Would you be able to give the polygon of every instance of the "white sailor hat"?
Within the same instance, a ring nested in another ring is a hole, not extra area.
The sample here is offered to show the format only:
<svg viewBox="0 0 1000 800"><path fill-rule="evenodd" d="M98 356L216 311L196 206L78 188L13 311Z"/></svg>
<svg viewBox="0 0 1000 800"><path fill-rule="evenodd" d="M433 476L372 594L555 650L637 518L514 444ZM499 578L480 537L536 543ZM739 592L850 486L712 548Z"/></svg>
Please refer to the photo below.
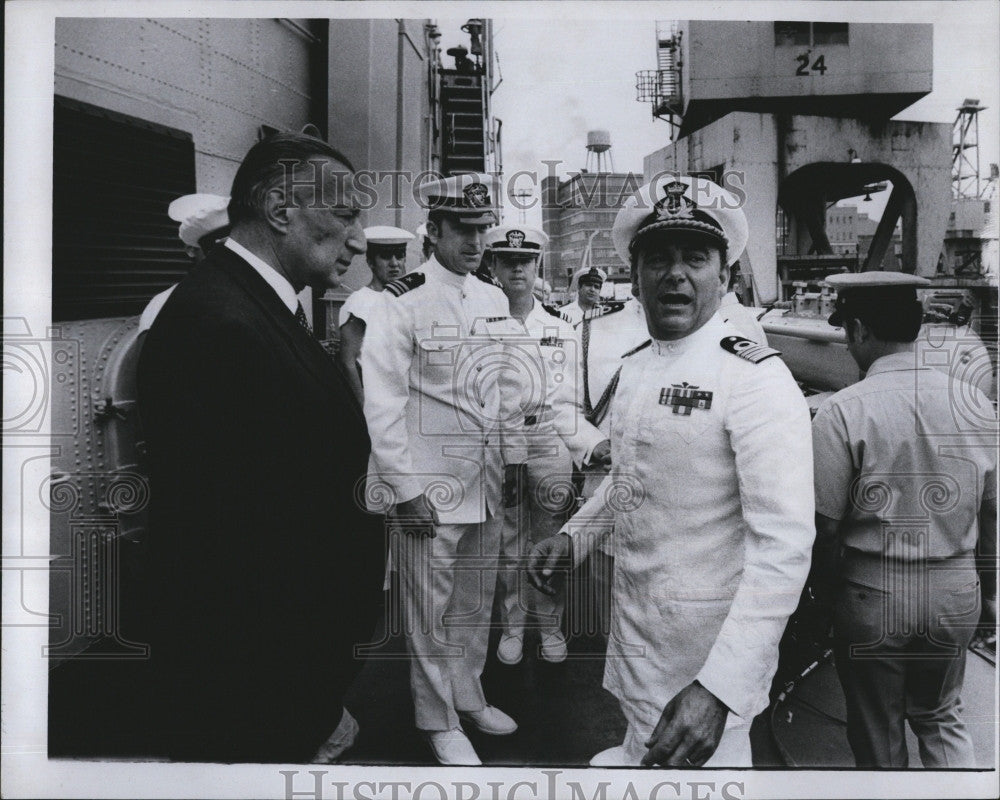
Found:
<svg viewBox="0 0 1000 800"><path fill-rule="evenodd" d="M834 311L828 319L830 325L841 327L845 318L854 315L866 316L871 313L886 315L913 309L919 304L916 294L916 288L932 285L929 280L912 274L892 271L868 271L857 273L841 273L828 276L824 281L838 292Z"/></svg>
<svg viewBox="0 0 1000 800"><path fill-rule="evenodd" d="M539 275L535 280L533 286L533 294L540 299L546 299L552 291L552 287L550 283L546 281Z"/></svg>
<svg viewBox="0 0 1000 800"><path fill-rule="evenodd" d="M489 229L485 235L488 248L494 253L505 253L531 255L539 255L544 244L548 241L548 237L545 233L534 228L521 225L504 225Z"/></svg>
<svg viewBox="0 0 1000 800"><path fill-rule="evenodd" d="M614 222L612 236L616 251L625 263L631 263L631 254L636 244L652 233L667 231L692 231L700 233L726 246L727 264L732 266L745 249L748 238L748 224L742 208L742 199L705 177L664 175L642 187L625 201Z"/></svg>
<svg viewBox="0 0 1000 800"><path fill-rule="evenodd" d="M607 273L603 270L597 267L585 267L577 271L573 277L573 285L577 286L582 282L594 283L601 286L607 278Z"/></svg>
<svg viewBox="0 0 1000 800"><path fill-rule="evenodd" d="M382 225L368 227L364 229L365 238L369 246L373 245L378 246L397 246L401 245L405 247L407 243L415 238L413 234L404 229L397 227Z"/></svg>
<svg viewBox="0 0 1000 800"><path fill-rule="evenodd" d="M211 194L196 193L180 197L171 202L167 209L170 218L181 223L179 229L179 237L187 246L198 246L201 239L207 235L229 226L228 210L229 198Z"/></svg>
<svg viewBox="0 0 1000 800"><path fill-rule="evenodd" d="M494 175L479 173L467 173L422 183L417 190L421 205L429 211L438 210L459 217L462 222L470 224L496 224L498 220L495 210L500 184L499 179Z"/></svg>

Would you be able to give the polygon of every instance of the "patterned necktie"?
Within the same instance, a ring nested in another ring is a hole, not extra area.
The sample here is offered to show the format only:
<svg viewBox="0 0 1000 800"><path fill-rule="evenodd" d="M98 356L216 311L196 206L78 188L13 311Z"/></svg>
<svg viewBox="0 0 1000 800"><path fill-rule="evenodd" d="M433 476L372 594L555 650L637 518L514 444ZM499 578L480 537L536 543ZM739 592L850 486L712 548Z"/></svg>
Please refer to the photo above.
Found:
<svg viewBox="0 0 1000 800"><path fill-rule="evenodd" d="M313 332L312 328L305 314L301 302L297 302L297 305L295 313L295 319L311 336Z"/></svg>

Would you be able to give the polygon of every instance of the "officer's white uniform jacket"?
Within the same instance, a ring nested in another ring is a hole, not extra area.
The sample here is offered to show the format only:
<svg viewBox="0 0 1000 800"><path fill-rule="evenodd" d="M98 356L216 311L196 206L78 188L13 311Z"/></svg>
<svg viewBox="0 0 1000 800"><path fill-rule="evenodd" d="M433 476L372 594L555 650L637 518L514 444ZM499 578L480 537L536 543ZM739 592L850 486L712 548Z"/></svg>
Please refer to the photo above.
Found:
<svg viewBox="0 0 1000 800"><path fill-rule="evenodd" d="M604 306L590 318L590 333L585 374L589 387L591 404L596 406L623 363L622 356L649 338L643 307L635 298L625 301L623 308L616 304ZM605 415L598 427L607 434L609 430L609 416ZM579 336L582 332L582 321L574 327Z"/></svg>
<svg viewBox="0 0 1000 800"><path fill-rule="evenodd" d="M522 380L522 406L527 416L537 416L538 424L526 427L529 435L555 433L563 440L576 465L580 466L587 460L594 447L608 437L584 419L582 407L582 370L578 333L568 321L560 316L558 310L550 311L536 299L524 322L528 336L537 347L539 356L535 362L544 368L544 375L534 380ZM544 396L539 396L539 389L544 389Z"/></svg>
<svg viewBox="0 0 1000 800"><path fill-rule="evenodd" d="M785 364L776 356L754 363L725 350L719 342L738 333L716 317L683 340L652 343L626 358L611 413L613 470L594 496L562 530L574 538L574 559L581 562L596 538L614 526L614 613L603 685L618 697L629 723L651 730L667 702L695 678L746 722L767 706L770 683L777 666L779 640L806 579L815 532L810 421L807 406Z"/></svg>
<svg viewBox="0 0 1000 800"><path fill-rule="evenodd" d="M582 320L584 313L583 309L580 306L578 301L575 300L562 306L558 309L568 320L571 324L575 326Z"/></svg>
<svg viewBox="0 0 1000 800"><path fill-rule="evenodd" d="M759 321L759 315L764 314L764 309L752 308L742 305L735 292L730 291L723 295L717 313L723 321L727 322L738 330L740 334L761 345L768 345L766 335Z"/></svg>
<svg viewBox="0 0 1000 800"><path fill-rule="evenodd" d="M521 324L509 316L509 304L501 289L473 275L452 274L433 257L414 272L386 286L381 305L367 327L361 365L366 394L364 408L372 444L367 507L378 511L425 493L438 512L441 524L477 523L502 510L501 494L504 463L522 463L525 459L519 385L510 379L508 341L524 337ZM391 490L388 499L382 490L386 483Z"/></svg>

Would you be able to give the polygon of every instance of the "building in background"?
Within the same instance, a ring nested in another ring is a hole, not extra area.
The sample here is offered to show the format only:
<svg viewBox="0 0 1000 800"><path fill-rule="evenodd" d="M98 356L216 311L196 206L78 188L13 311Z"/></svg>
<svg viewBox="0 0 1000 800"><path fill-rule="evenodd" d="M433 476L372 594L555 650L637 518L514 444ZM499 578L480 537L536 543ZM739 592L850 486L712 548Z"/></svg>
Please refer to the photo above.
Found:
<svg viewBox="0 0 1000 800"><path fill-rule="evenodd" d="M464 29L470 36L472 58L457 56L454 70L443 66L439 49L440 33L431 19L190 19L58 18L55 30L53 320L62 321L137 315L151 297L181 279L190 266L166 209L172 198L197 191L228 195L235 170L248 149L268 132L297 131L310 122L360 170L420 172L496 167L495 128L489 113L493 53L489 20L470 20ZM377 204L365 214L364 224L388 224L414 230L425 218L405 180L393 203L391 176L385 175ZM322 338L333 334L337 315L330 313L346 292L311 298L308 288L301 299ZM346 288L358 288L370 279L363 259L357 259L343 280ZM414 247L408 268L418 266L420 253Z"/></svg>
<svg viewBox="0 0 1000 800"><path fill-rule="evenodd" d="M865 254L869 251L878 227L879 220L870 216L853 205L834 205L826 210L826 232L832 254L846 256L856 256L858 265L864 261ZM900 227L898 223L892 234L891 246L887 249L880 265L873 265L875 269L901 270L900 259L902 244Z"/></svg>
<svg viewBox="0 0 1000 800"><path fill-rule="evenodd" d="M940 267L940 271L966 278L983 278L996 286L997 278L997 246L998 234L995 201L982 197L961 197L954 200L945 237Z"/></svg>
<svg viewBox="0 0 1000 800"><path fill-rule="evenodd" d="M852 206L839 206L835 205L827 209L826 216L826 230L832 252L841 255L856 255L858 251L857 230L858 219L859 215L856 208Z"/></svg>
<svg viewBox="0 0 1000 800"><path fill-rule="evenodd" d="M841 332L831 332L826 322L833 297L824 278L838 272L888 269L914 273L932 281L926 301L948 325L969 324L968 333L952 330L953 364L975 363L976 383L989 389L995 373L996 278L991 276L991 229L984 212L996 182L979 174L978 116L984 108L974 97L964 100L954 124L892 119L933 89L934 25L814 21L691 21L656 25L656 69L637 73L637 99L649 103L653 115L670 123L672 142L644 158L645 178L662 173L708 174L741 197L751 233L741 261L741 274L752 276L753 304L773 307L760 319L771 345L780 350L796 378L813 390L842 388L858 378ZM889 189L877 220L860 211L873 194Z"/></svg>
<svg viewBox="0 0 1000 800"><path fill-rule="evenodd" d="M827 207L842 200L864 197L880 183L891 183L892 191L863 265L867 269L887 258L898 222L901 226L903 268L924 275L933 275L947 218L949 142L948 125L890 119L932 90L932 25L789 21L692 21L657 26L657 68L637 75L638 99L649 102L654 115L668 120L676 134L672 143L645 157L646 178L664 170L694 173L709 171L722 176L723 186L743 192L751 236L740 265L752 273L755 302L766 305L782 299L783 272L802 280L842 269L845 254L834 252L825 229ZM783 239L773 236L777 217L788 234Z"/></svg>
<svg viewBox="0 0 1000 800"><path fill-rule="evenodd" d="M78 379L56 381L50 394L54 451L52 469L75 504L51 508L51 657L55 663L83 652L126 657L138 652L123 637L116 614L134 613L135 605L124 601L114 580L134 567L145 524L142 502L127 511L110 500L116 480L130 476L143 487L141 432L134 414L138 316L151 297L181 280L191 267L166 208L175 197L196 192L228 195L234 175L247 150L264 136L277 131L298 131L310 123L359 170L370 170L379 196L362 221L414 229L427 218L406 179L393 194L393 174L498 168L497 132L489 112L493 56L489 20L470 20L464 27L471 49L453 48L454 69L441 63L438 27L429 19L147 19L63 17L56 19L53 134L52 317L61 338L59 364ZM369 282L368 265L359 257L344 277L345 287L314 298L308 288L299 296L318 336L334 344L338 306L351 290ZM419 248L411 248L408 267L419 264Z"/></svg>
<svg viewBox="0 0 1000 800"><path fill-rule="evenodd" d="M573 274L585 265L603 269L609 277L604 295L610 296L615 284L629 284L629 266L621 262L613 247L611 232L616 215L624 201L642 185L642 175L614 171L610 136L607 131L588 131L587 167L565 179L549 176L542 180L542 228L549 237L543 256L544 278L552 285L554 302L570 301L573 289L571 282Z"/></svg>
<svg viewBox="0 0 1000 800"><path fill-rule="evenodd" d="M544 278L552 284L554 298L569 300L571 276L584 265L598 267L607 273L609 283L629 283L629 266L623 263L614 250L611 238L611 229L619 208L630 195L642 185L641 176L630 173L594 173L582 171L563 180L549 176L542 180L542 213L543 229L550 238L544 253Z"/></svg>

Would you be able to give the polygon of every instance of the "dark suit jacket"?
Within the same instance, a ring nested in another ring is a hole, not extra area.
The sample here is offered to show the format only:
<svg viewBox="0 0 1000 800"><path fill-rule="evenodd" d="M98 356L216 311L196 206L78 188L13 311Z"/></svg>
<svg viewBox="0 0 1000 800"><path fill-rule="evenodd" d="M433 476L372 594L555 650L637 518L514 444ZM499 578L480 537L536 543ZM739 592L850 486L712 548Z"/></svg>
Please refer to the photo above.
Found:
<svg viewBox="0 0 1000 800"><path fill-rule="evenodd" d="M155 603L151 636L155 670L162 678L167 745L174 756L191 760L282 761L307 759L340 722L342 696L359 666L352 647L370 641L380 589L384 549L381 519L363 512L362 493L371 443L361 409L335 364L254 269L234 253L221 245L176 288L148 333L139 364L139 409L147 440L150 475L150 583Z"/></svg>

